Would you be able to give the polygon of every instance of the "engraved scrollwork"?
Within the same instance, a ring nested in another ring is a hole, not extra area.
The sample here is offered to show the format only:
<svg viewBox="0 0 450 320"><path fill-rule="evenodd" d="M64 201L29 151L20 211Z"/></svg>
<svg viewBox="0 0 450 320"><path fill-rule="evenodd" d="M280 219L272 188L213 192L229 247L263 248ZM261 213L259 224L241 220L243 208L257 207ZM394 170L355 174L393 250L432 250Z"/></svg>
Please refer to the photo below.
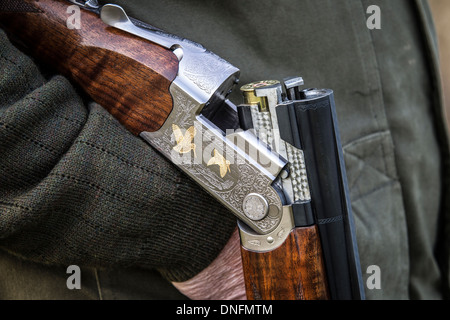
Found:
<svg viewBox="0 0 450 320"><path fill-rule="evenodd" d="M175 144L175 141L170 124L175 124L184 130L190 127L194 123L194 119L192 110L198 107L198 103L195 102L183 92L175 87L172 87L172 94L174 101L174 106L172 112L169 116L169 118L157 134L153 135L152 136L150 143L166 156L170 157L172 148Z"/></svg>
<svg viewBox="0 0 450 320"><path fill-rule="evenodd" d="M277 194L270 184L268 179L248 163L244 164L240 164L239 167L241 178L234 188L226 192L217 192L217 195L224 199L227 203L242 213L242 204L244 199L248 194L253 193L264 195L270 205L275 205L281 212L281 202ZM276 226L279 222L279 217L272 218L268 216L262 220L253 222L263 231L267 231Z"/></svg>
<svg viewBox="0 0 450 320"><path fill-rule="evenodd" d="M189 58L191 63L186 63L183 74L200 89L209 94L211 94L219 87L223 80L223 74L230 72L235 68L225 61L212 53L208 55L200 54L192 54Z"/></svg>
<svg viewBox="0 0 450 320"><path fill-rule="evenodd" d="M232 179L225 180L218 177L217 174L210 169L206 166L202 164L203 165L196 165L191 167L191 171L193 175L212 191L220 192L224 192L232 188L236 185L236 180Z"/></svg>
<svg viewBox="0 0 450 320"><path fill-rule="evenodd" d="M233 148L226 151L226 155L223 153L223 166L218 165L220 161L215 162L210 160L212 156L205 151L207 146L212 146L211 152L215 148L224 152L225 144L230 143L220 133L216 133L209 125L196 117L197 111L203 106L177 85L173 84L170 88L174 103L174 107L167 121L159 131L154 133L145 133L141 135L151 144L207 190L219 201L228 207L239 217L263 233L271 231L279 224L282 215L268 215L260 221L250 221L246 218L243 208L244 198L251 193L258 193L266 199L269 207L276 207L280 213L282 209L281 201L277 193L271 186L272 180L258 169L256 165L247 159ZM186 134L187 130L195 126L191 132L190 139L193 135L200 140L188 141L199 148L191 153L190 144L186 150L186 161L176 162L172 156L180 156L174 148L177 144L175 135L179 137ZM217 80L205 79L205 83L213 83ZM205 62L208 68L214 68L209 61ZM193 74L205 69L192 69ZM178 131L177 135L173 130L175 124ZM220 172L220 167L226 168L225 172ZM210 84L211 88L216 84Z"/></svg>

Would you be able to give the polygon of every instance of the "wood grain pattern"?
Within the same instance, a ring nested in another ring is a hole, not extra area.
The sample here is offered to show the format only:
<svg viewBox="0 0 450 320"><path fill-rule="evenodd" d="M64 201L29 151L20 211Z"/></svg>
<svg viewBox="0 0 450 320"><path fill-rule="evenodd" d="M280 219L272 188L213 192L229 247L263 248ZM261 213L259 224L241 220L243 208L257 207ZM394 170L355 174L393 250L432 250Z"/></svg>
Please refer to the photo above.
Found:
<svg viewBox="0 0 450 320"><path fill-rule="evenodd" d="M287 239L282 246L270 252L264 253L253 252L241 247L245 280L246 284L247 298L250 300L329 300L329 295L325 270L320 243L318 236L318 231L316 226L293 229Z"/></svg>
<svg viewBox="0 0 450 320"><path fill-rule="evenodd" d="M153 132L161 127L172 110L173 102L168 89L178 72L178 60L172 52L155 44L106 25L93 13L81 9L81 29L68 29L66 20L72 13L67 11L69 3L58 0L19 0L37 8L40 12L0 12L0 25L29 49L31 54L70 78L83 88L94 100L105 108L136 136L144 131Z"/></svg>

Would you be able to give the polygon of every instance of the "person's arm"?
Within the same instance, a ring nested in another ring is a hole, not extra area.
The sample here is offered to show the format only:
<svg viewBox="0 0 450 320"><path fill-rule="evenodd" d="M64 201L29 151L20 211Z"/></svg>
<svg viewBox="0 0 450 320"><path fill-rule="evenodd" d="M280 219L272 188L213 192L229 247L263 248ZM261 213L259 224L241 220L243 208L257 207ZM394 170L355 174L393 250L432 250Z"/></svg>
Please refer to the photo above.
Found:
<svg viewBox="0 0 450 320"><path fill-rule="evenodd" d="M246 300L245 284L240 251L240 242L238 229L233 234L228 242L217 258L204 270L194 277L184 282L173 282L173 284L181 293L194 300Z"/></svg>

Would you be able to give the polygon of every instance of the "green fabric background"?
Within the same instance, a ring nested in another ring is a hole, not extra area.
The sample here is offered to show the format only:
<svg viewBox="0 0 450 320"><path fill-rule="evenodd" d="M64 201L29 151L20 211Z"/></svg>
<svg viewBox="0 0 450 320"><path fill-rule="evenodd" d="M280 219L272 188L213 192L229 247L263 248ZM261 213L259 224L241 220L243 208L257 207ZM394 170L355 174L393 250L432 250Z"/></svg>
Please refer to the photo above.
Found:
<svg viewBox="0 0 450 320"><path fill-rule="evenodd" d="M309 86L333 88L335 94L364 279L368 265L379 265L382 272L382 289L366 291L368 299L438 299L448 292L449 235L448 204L448 144L440 96L435 42L427 5L422 1L308 0L300 1L228 1L170 0L164 1L116 0L134 17L200 43L241 69L241 84L262 79L279 79L293 75L301 75ZM233 217L140 140L129 135L100 106L83 102L63 77L43 78L29 60L11 49L2 37L0 48L0 142L1 164L0 205L0 247L13 255L1 253L0 262L9 273L0 275L0 298L182 298L151 270L158 269L166 278L181 280L189 278L208 264L221 248L234 226ZM76 292L65 290L65 265L79 264L87 276L83 290ZM378 4L382 11L382 29L369 31L366 26L366 7ZM22 283L45 281L47 290L32 289ZM239 104L240 97L236 93L231 98ZM31 261L55 265L44 267ZM29 261L15 260L17 255Z"/></svg>

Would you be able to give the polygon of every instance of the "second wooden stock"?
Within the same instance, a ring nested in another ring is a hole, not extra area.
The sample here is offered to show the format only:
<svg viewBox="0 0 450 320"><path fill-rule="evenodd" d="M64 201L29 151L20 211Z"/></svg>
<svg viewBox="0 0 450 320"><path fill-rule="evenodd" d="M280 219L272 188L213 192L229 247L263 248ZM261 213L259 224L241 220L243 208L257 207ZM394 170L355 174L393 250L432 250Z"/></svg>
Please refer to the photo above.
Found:
<svg viewBox="0 0 450 320"><path fill-rule="evenodd" d="M248 300L325 300L329 299L329 295L325 270L317 226L311 226L312 227L298 228L292 230L284 244L273 251L261 253L250 251L243 247L241 247L242 256L247 295Z"/></svg>

